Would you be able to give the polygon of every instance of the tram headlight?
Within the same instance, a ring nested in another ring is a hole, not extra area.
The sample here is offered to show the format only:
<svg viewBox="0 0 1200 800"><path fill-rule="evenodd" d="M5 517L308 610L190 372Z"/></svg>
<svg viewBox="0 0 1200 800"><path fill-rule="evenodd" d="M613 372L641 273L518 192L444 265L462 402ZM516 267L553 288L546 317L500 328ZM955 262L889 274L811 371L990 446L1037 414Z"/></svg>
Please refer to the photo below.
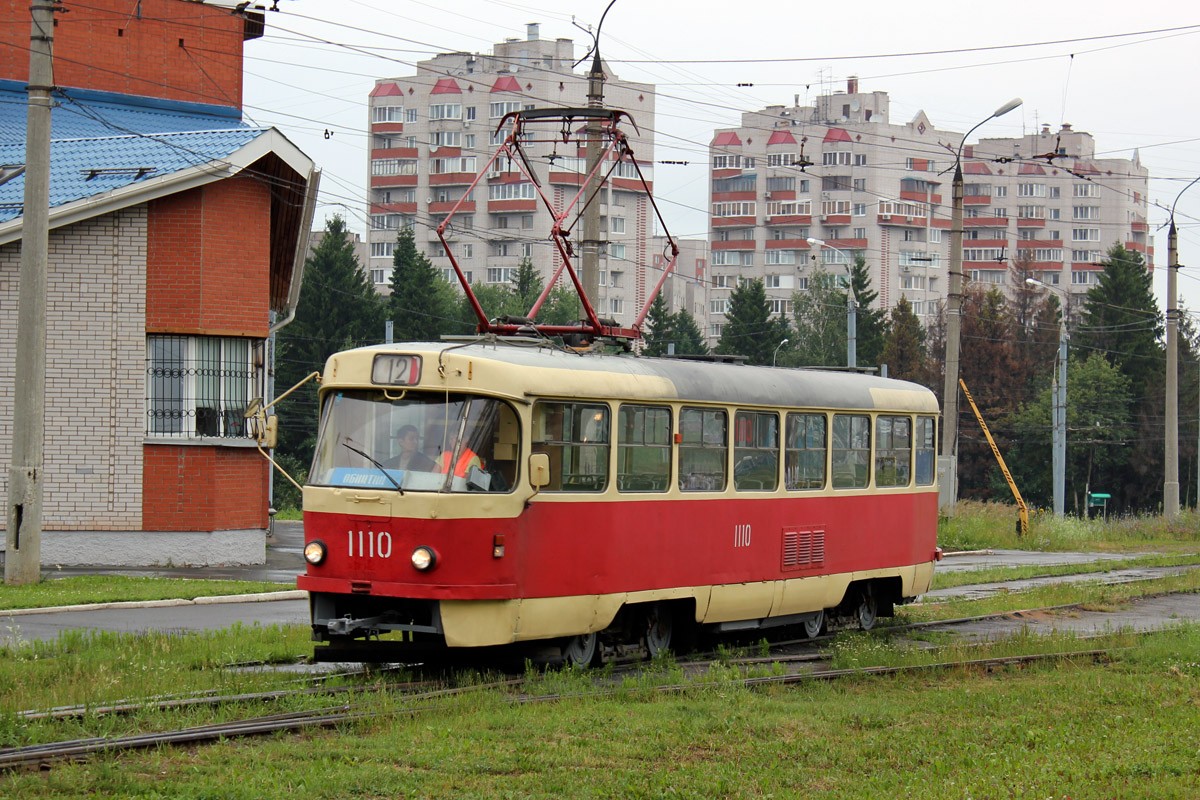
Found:
<svg viewBox="0 0 1200 800"><path fill-rule="evenodd" d="M327 553L327 547L321 540L315 540L307 543L303 551L305 560L310 564L315 565L319 565L325 560Z"/></svg>
<svg viewBox="0 0 1200 800"><path fill-rule="evenodd" d="M412 563L415 568L420 571L427 571L433 568L437 561L437 557L436 553L431 547L425 546L420 546L413 551L411 558Z"/></svg>

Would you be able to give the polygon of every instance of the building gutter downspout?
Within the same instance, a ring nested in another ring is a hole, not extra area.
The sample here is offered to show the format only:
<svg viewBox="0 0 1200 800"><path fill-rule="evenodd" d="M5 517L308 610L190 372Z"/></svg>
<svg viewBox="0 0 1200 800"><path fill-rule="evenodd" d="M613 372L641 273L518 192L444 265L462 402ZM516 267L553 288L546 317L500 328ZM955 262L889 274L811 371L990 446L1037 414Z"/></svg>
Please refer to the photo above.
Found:
<svg viewBox="0 0 1200 800"><path fill-rule="evenodd" d="M309 172L303 210L302 211L288 294L287 301L280 318L269 328L268 335L275 333L293 321L298 304L314 215L321 174L321 170L313 168Z"/></svg>

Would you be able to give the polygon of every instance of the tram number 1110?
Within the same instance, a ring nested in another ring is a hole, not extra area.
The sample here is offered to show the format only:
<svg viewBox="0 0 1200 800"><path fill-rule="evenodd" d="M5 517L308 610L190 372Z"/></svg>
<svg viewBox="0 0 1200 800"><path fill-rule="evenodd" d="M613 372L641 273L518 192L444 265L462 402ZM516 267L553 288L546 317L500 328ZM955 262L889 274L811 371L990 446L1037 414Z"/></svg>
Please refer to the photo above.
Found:
<svg viewBox="0 0 1200 800"><path fill-rule="evenodd" d="M734 547L749 547L751 543L751 524L739 524L735 525L734 536Z"/></svg>
<svg viewBox="0 0 1200 800"><path fill-rule="evenodd" d="M378 532L370 531L357 531L349 530L348 535L349 557L389 558L392 552L392 538L389 532L385 531Z"/></svg>

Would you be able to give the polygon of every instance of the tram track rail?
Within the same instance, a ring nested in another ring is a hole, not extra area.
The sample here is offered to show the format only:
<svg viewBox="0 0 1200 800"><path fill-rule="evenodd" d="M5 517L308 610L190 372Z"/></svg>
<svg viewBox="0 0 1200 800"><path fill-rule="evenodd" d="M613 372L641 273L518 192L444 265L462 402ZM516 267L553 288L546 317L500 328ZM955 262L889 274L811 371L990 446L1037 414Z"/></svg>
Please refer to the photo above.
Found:
<svg viewBox="0 0 1200 800"><path fill-rule="evenodd" d="M89 716L122 715L150 711L167 711L257 702L275 702L301 696L330 696L371 692L382 690L417 696L434 696L472 690L519 685L521 678L484 683L456 689L447 688L444 680L436 679L376 684L312 687L219 695L211 691L192 695L126 699L104 704L81 704L44 709L15 711L15 718L24 722L77 719ZM700 669L719 662L742 665L815 662L829 659L829 654L817 649L833 641L841 629L819 637L794 639L771 642L766 656L721 656L715 651L697 652L691 660L677 662L682 668ZM888 636L923 629L958 625L1044 613L1070 611L1085 605L1077 603L1047 607L1023 609L950 619L881 626L870 631L869 635ZM614 674L624 676L642 671L648 662L643 658L623 657L615 660ZM366 671L337 672L333 676L359 675ZM810 652L786 653L786 649L799 647ZM376 673L388 670L377 666ZM415 668L421 665L401 665Z"/></svg>
<svg viewBox="0 0 1200 800"><path fill-rule="evenodd" d="M391 716L419 714L437 708L430 701L440 697L488 688L510 688L524 681L510 681L407 695L413 704L385 710L360 702L306 711L285 712L175 730L116 737L96 737L0 749L0 771L47 769L57 763L83 760L98 754L111 754L166 745L194 745L235 738L251 737L305 729L321 729ZM859 677L875 677L954 669L994 670L1043 662L1086 660L1090 663L1106 663L1125 648L1098 648L1085 650L936 662L914 665L821 669L776 675L744 677L736 680L702 681L643 687L639 691L663 693L678 693L734 685L749 687L784 686L817 680L828 681ZM512 702L519 705L586 697L608 697L627 690L616 685L585 692L511 695Z"/></svg>

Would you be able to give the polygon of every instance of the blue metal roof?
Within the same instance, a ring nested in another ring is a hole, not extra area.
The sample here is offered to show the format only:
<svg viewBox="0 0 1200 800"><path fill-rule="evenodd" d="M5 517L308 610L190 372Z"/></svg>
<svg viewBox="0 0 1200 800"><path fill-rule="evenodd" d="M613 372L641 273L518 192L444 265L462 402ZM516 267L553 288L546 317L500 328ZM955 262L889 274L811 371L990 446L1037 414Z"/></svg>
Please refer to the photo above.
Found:
<svg viewBox="0 0 1200 800"><path fill-rule="evenodd" d="M51 125L51 149L50 204L52 208L145 180L225 158L269 130L247 126L235 109L75 90L56 93ZM12 81L0 81L0 165L22 165L24 160L27 107L24 87ZM22 215L24 184L23 174L0 184L0 223Z"/></svg>
<svg viewBox="0 0 1200 800"><path fill-rule="evenodd" d="M66 88L54 92L55 104L52 111L52 135L57 139L97 137L124 134L137 134L251 127L242 121L240 112L234 108L96 91ZM24 83L10 80L0 80L0 142L23 142L25 137L27 95Z"/></svg>

